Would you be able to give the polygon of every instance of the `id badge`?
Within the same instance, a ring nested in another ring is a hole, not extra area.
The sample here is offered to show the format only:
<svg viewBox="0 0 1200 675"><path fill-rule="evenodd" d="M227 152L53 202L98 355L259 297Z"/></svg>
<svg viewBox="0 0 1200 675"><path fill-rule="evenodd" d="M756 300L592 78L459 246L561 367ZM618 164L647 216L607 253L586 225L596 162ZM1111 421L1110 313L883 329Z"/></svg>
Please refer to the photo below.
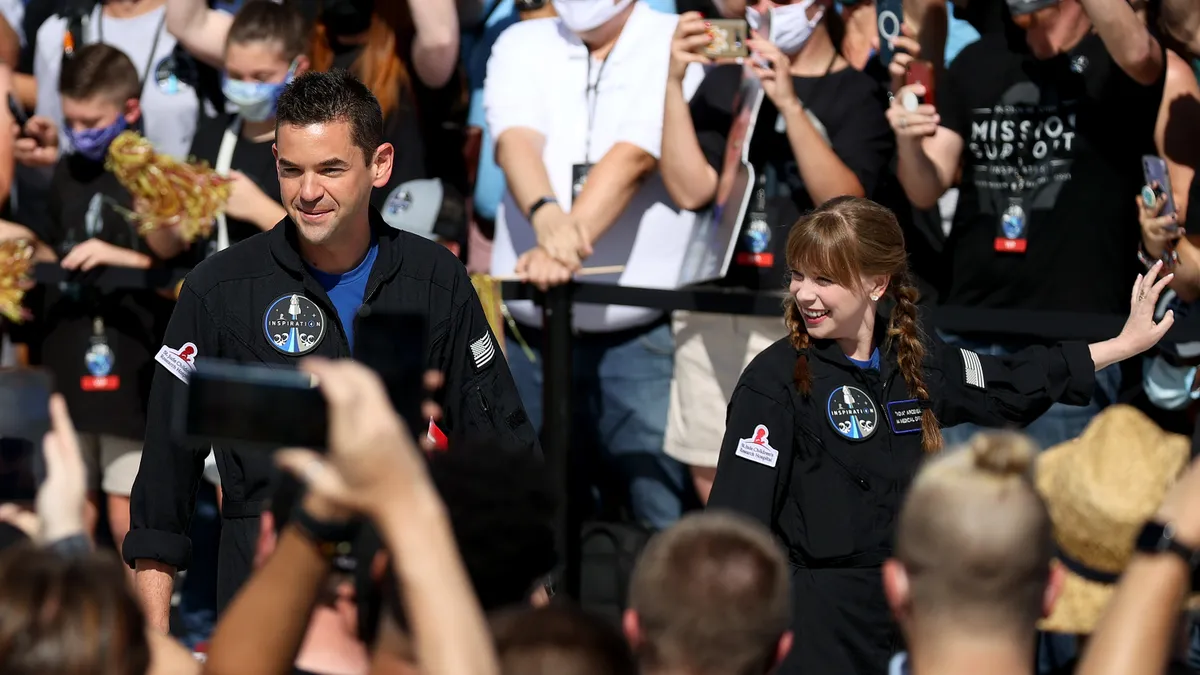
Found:
<svg viewBox="0 0 1200 675"><path fill-rule="evenodd" d="M115 354L108 344L106 339L103 320L96 317L93 324L93 334L90 340L90 345L84 356L85 365L89 374L80 378L80 389L87 392L108 391L114 391L120 388L120 377L112 374L115 363Z"/></svg>
<svg viewBox="0 0 1200 675"><path fill-rule="evenodd" d="M586 183L588 174L593 165L589 163L585 164L575 164L572 168L572 204L578 199Z"/></svg>
<svg viewBox="0 0 1200 675"><path fill-rule="evenodd" d="M1027 236L1028 220L1021 198L1009 198L1008 204L997 225L997 232L994 243L995 250L999 252L1024 254L1027 249Z"/></svg>

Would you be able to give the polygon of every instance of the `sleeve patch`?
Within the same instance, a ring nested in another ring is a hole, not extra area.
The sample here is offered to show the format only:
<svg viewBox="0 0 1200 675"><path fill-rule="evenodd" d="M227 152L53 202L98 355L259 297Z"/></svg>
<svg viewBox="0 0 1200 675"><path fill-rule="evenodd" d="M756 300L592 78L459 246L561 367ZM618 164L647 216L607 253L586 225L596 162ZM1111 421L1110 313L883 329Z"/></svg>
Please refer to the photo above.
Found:
<svg viewBox="0 0 1200 675"><path fill-rule="evenodd" d="M470 351L476 370L481 369L487 365L494 359L495 353L495 347L494 342L491 338L489 333L485 332L483 336L470 344Z"/></svg>
<svg viewBox="0 0 1200 675"><path fill-rule="evenodd" d="M974 352L969 350L960 348L964 367L964 384L982 390L986 389L986 382L981 362L978 355Z"/></svg>
<svg viewBox="0 0 1200 675"><path fill-rule="evenodd" d="M164 345L160 349L156 355L155 360L184 383L188 382L191 374L195 368L195 359L197 355L197 349L194 343L188 342L176 350Z"/></svg>
<svg viewBox="0 0 1200 675"><path fill-rule="evenodd" d="M758 463L775 469L779 453L768 443L769 431L765 425L757 425L752 438L739 440L736 452L736 456Z"/></svg>

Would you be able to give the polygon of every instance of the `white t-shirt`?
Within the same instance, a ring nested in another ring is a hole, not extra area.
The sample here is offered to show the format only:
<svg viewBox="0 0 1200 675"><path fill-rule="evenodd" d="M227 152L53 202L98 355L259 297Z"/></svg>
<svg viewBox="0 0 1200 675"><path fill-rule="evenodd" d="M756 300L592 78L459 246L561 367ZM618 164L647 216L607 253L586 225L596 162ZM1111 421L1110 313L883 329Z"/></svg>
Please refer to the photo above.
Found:
<svg viewBox="0 0 1200 675"><path fill-rule="evenodd" d="M140 77L145 78L141 104L145 137L161 152L182 159L187 157L196 128L200 106L199 94L187 81L194 81L194 77L178 76L182 69L195 67L191 59L174 59L176 39L167 31L164 22L166 6L136 17L118 19L102 15L102 6L98 6L83 22L83 38L86 45L102 41L123 51L130 57ZM67 18L55 14L38 29L33 75L39 83L36 113L54 121L61 131L63 119L58 88ZM60 145L65 153L70 151L69 141L60 133ZM206 115L215 116L216 110L207 110Z"/></svg>
<svg viewBox="0 0 1200 675"><path fill-rule="evenodd" d="M657 12L639 1L605 63L592 60L585 45L556 18L522 21L506 29L493 45L484 88L485 115L493 139L514 126L536 129L547 138L542 155L556 199L565 210L570 210L573 165L599 161L616 142L632 143L658 159L660 154L670 43L679 17ZM611 229L593 245L594 252L585 266L625 265L623 273L586 278L590 282L653 288L676 288L694 215L679 210L668 195L658 171L650 174ZM498 208L491 270L494 275L512 275L519 255L537 245L533 228L508 192ZM662 315L660 310L625 306L576 304L573 312L576 330L611 332L649 323ZM541 311L529 301L508 303L514 318L527 325L541 326ZM589 60L595 110L589 149Z"/></svg>

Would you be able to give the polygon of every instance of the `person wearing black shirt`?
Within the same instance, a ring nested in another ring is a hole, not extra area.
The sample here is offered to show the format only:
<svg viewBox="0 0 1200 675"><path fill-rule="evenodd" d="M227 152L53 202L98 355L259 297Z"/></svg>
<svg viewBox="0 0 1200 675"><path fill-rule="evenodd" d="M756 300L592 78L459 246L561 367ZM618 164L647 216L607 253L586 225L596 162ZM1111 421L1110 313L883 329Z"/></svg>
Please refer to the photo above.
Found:
<svg viewBox="0 0 1200 675"><path fill-rule="evenodd" d="M743 139L731 138L744 78L759 78L765 94L750 140L749 159L757 178L728 274L716 284L767 292L780 289L787 269L784 250L787 228L813 206L840 195L869 196L893 152L894 144L884 116L886 98L871 78L849 66L833 37L841 34L840 18L828 2L805 1L772 7L763 1L751 6L747 13L752 26L768 11L775 43L760 38L750 41L756 63L750 73L738 65L719 65L709 72L688 104L682 84L688 63L709 63L700 51L708 42L704 20L696 13L682 15L675 36L665 114L660 170L671 197L682 207L696 211L711 206L729 175L721 168L730 165L732 147ZM780 319L775 319L676 313L677 357L667 441L667 453L691 465L699 493L706 496L718 453L712 440L723 433L724 411L716 401L727 400L736 372L760 350L785 333ZM698 361L690 344L710 355Z"/></svg>
<svg viewBox="0 0 1200 675"><path fill-rule="evenodd" d="M64 156L57 163L50 186L48 226L38 226L34 233L49 253L44 257L61 261L62 267L75 273L69 283L47 287L43 306L37 313L43 324L42 358L71 409L91 471L92 489L108 495L108 515L115 543L120 547L129 528L129 498L140 459L154 355L174 303L151 290L104 291L88 283L90 272L104 266L146 269L161 262L127 216L132 206L132 197L102 165L109 144L121 131L140 125L139 80L134 64L122 51L102 43L84 46L64 65L60 83L65 129L75 152Z"/></svg>
<svg viewBox="0 0 1200 675"><path fill-rule="evenodd" d="M960 53L937 88L935 102L919 104L926 93L920 85L902 88L887 113L898 138L900 180L915 207L929 208L954 181L961 165L960 195L946 251L950 277L944 303L953 306L1000 310L1041 310L1047 319L1014 322L1014 336L1001 344L993 334L944 336L976 351L999 354L1064 337L1067 329L1087 335L1102 334L1108 316L1119 316L1128 306L1126 279L1138 272L1137 210L1130 197L1142 188L1141 155L1156 154L1153 134L1164 87L1164 52L1124 0L1008 0L1016 25L1024 27L1026 48L1014 49L1002 31L989 33ZM1100 374L1094 402L1083 408L1056 407L1027 429L1044 448L1077 436L1099 409L1116 398L1121 371L1114 369ZM955 441L965 439L974 429L967 427L951 430Z"/></svg>

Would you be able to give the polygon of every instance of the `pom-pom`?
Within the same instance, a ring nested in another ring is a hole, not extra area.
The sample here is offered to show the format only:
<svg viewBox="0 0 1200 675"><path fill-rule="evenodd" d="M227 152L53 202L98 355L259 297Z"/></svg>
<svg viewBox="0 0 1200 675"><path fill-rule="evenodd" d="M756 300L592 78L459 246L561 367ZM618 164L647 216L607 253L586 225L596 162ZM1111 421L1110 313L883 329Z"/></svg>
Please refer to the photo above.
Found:
<svg viewBox="0 0 1200 675"><path fill-rule="evenodd" d="M177 227L182 239L189 243L210 233L214 219L223 212L231 190L231 180L218 174L204 163L186 163L156 152L148 140L132 131L124 131L113 141L109 148L105 166L133 196L134 211L125 213L126 217L137 224L142 234L168 227Z"/></svg>
<svg viewBox="0 0 1200 675"><path fill-rule="evenodd" d="M15 323L20 323L30 318L30 312L21 305L25 292L33 285L32 274L34 246L26 240L11 240L0 242L0 315Z"/></svg>

